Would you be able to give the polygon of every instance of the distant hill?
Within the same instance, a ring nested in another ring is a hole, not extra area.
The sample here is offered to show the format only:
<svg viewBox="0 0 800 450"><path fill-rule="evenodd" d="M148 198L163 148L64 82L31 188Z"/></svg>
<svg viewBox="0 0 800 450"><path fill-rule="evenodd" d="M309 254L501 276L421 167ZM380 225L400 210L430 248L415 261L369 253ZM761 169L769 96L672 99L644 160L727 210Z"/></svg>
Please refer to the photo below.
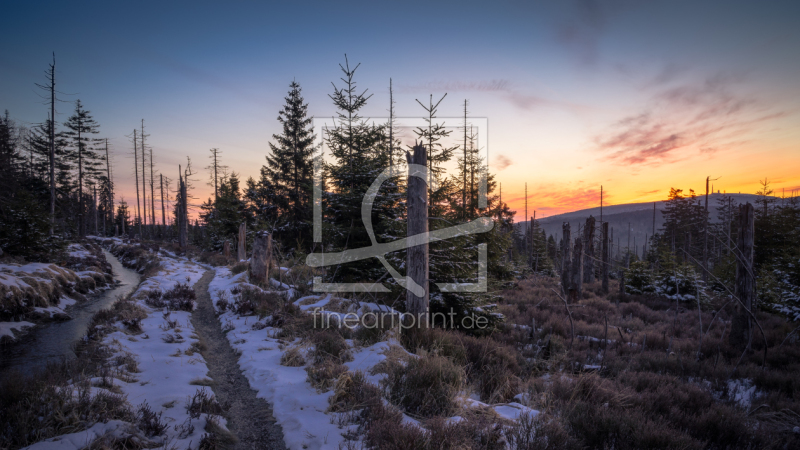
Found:
<svg viewBox="0 0 800 450"><path fill-rule="evenodd" d="M642 245L652 233L653 227L653 209L655 203L655 228L657 233L663 225L664 219L661 212L665 207L666 201L612 205L603 207L603 221L608 222L613 234L614 241L613 246L615 253L617 248L626 248L628 240L628 228L630 223L630 245L633 249L635 243L637 249L641 253ZM561 238L563 222L570 222L573 240L578 227L583 227L587 218L591 215L599 222L600 218L600 207L595 207L548 217L536 220L548 236L553 235L558 243ZM734 204L741 204L749 202L755 205L758 196L751 194L728 194L733 200ZM717 200L725 194L714 193L709 195L710 221L717 221ZM698 201L704 205L705 196L697 196ZM517 225L527 224L527 220Z"/></svg>

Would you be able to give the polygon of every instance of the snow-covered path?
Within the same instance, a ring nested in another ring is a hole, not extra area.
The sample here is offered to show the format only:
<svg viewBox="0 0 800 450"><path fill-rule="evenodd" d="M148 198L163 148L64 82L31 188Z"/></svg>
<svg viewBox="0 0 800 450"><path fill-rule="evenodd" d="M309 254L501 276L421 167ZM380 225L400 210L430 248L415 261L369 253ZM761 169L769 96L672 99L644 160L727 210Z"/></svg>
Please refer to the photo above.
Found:
<svg viewBox="0 0 800 450"><path fill-rule="evenodd" d="M221 328L215 312L208 288L216 273L212 270L205 273L201 279L193 286L197 297L197 308L192 314L191 320L196 333L202 338L206 348L202 352L208 368L208 375L214 382L212 389L222 405L230 405L225 414L228 427L238 438L237 449L285 449L282 431L272 415L272 409L265 399L257 397L239 367L238 362L239 356L234 352Z"/></svg>

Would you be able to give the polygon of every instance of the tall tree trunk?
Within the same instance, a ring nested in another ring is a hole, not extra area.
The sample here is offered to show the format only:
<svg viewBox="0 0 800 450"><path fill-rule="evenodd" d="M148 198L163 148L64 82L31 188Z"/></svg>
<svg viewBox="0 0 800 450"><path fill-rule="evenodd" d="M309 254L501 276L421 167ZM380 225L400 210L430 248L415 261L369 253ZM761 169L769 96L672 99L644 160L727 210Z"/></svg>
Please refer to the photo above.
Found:
<svg viewBox="0 0 800 450"><path fill-rule="evenodd" d="M602 289L605 294L609 294L609 266L610 262L609 233L609 224L603 221L602 226Z"/></svg>
<svg viewBox="0 0 800 450"><path fill-rule="evenodd" d="M428 188L425 181L421 176L424 172L420 169L427 166L427 156L425 147L417 144L413 149L413 155L407 152L406 155L409 168L407 195L407 237L411 237L428 233ZM428 308L429 304L429 243L422 244L407 248L407 276L409 285L413 283L422 288L422 292L412 292L411 286L407 286L406 299L406 309L413 319L416 327L427 328L429 324Z"/></svg>
<svg viewBox="0 0 800 450"><path fill-rule="evenodd" d="M584 231L584 253L583 278L583 283L590 283L594 282L595 276L594 265L595 267L595 258L594 260L595 253L594 249L595 229L595 225L596 221L594 217L590 216L586 221Z"/></svg>
<svg viewBox="0 0 800 450"><path fill-rule="evenodd" d="M142 169L142 181L143 219L144 231L147 232L147 212L146 183L146 152L145 137L143 124L143 120L142 118L141 127L141 134L142 164L141 171ZM144 234L140 237L144 240Z"/></svg>
<svg viewBox="0 0 800 450"><path fill-rule="evenodd" d="M186 248L188 244L188 224L186 196L186 186L181 167L179 164L179 169L180 203L178 208L179 214L178 223L179 221L179 244L182 249Z"/></svg>
<svg viewBox="0 0 800 450"><path fill-rule="evenodd" d="M81 129L83 124L79 122L78 125L77 135L78 139L78 168L79 188L78 192L79 200L79 236L83 238L85 234L84 221L85 220L84 213L84 199L82 187L83 185L83 177L82 156L83 144L81 140Z"/></svg>
<svg viewBox="0 0 800 450"><path fill-rule="evenodd" d="M135 171L135 179L137 202L137 208L136 213L137 213L139 233L140 237L143 235L142 226L142 221L140 199L139 185L138 168L138 148L137 131L135 128L133 131L134 149L135 165L134 163ZM124 235L124 229L123 232Z"/></svg>
<svg viewBox="0 0 800 450"><path fill-rule="evenodd" d="M50 109L49 149L49 172L50 194L50 222L51 220L50 235L54 234L55 216L55 199L56 195L55 184L55 109L55 57L53 52L53 62L50 68L50 92L51 96Z"/></svg>
<svg viewBox="0 0 800 450"><path fill-rule="evenodd" d="M98 234L98 210L97 195L97 191L96 186L93 186L93 201L94 223L94 235L97 236Z"/></svg>
<svg viewBox="0 0 800 450"><path fill-rule="evenodd" d="M154 185L153 162L153 151L151 146L150 153L150 172L151 178L150 176L151 198L151 220L153 227L152 235L155 235L156 224L155 213L155 206Z"/></svg>
<svg viewBox="0 0 800 450"><path fill-rule="evenodd" d="M161 200L162 218L162 236L166 236L166 217L165 210L164 193L163 174L160 174L160 196Z"/></svg>
<svg viewBox="0 0 800 450"><path fill-rule="evenodd" d="M565 297L568 295L571 285L571 271L572 267L571 258L571 235L570 224L567 222L563 222L562 225L561 272L561 281L562 287Z"/></svg>
<svg viewBox="0 0 800 450"><path fill-rule="evenodd" d="M742 348L750 345L752 330L751 318L746 309L752 312L755 298L754 294L755 284L753 261L754 261L754 208L751 204L739 205L739 230L737 247L735 251L737 263L736 270L736 277L735 294L741 302L737 307L737 311L732 320L731 331L729 335L729 343L736 348Z"/></svg>
<svg viewBox="0 0 800 450"><path fill-rule="evenodd" d="M708 209L709 189L709 176L706 179L706 187L704 215L704 233L703 256L703 278L704 282L708 282L708 237L709 219L708 215L709 211Z"/></svg>
<svg viewBox="0 0 800 450"><path fill-rule="evenodd" d="M584 255L583 246L583 238L579 236L576 237L573 251L572 270L571 277L572 275L570 294L571 299L574 304L582 298L583 266L583 259Z"/></svg>
<svg viewBox="0 0 800 450"><path fill-rule="evenodd" d="M114 186L113 181L111 176L110 163L110 158L108 148L108 140L106 137L105 142L105 148L107 167L108 192L109 214L108 212L110 223L114 224ZM105 224L104 226L104 233L105 231ZM105 221L105 214L104 219Z"/></svg>
<svg viewBox="0 0 800 450"><path fill-rule="evenodd" d="M238 237L237 256L238 261L243 261L247 259L246 256L246 224L244 222L240 224Z"/></svg>

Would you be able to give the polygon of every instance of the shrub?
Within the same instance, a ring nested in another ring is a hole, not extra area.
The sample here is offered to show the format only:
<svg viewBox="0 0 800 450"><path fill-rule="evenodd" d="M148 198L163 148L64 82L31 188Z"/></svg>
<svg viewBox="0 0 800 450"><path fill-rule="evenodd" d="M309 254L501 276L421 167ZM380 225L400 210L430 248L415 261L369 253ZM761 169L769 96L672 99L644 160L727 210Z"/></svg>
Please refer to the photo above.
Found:
<svg viewBox="0 0 800 450"><path fill-rule="evenodd" d="M489 338L477 338L465 336L463 340L469 365L468 374L470 379L476 382L481 399L490 403L500 402L509 400L519 393L521 381L517 376L521 371L517 353L514 349L501 344Z"/></svg>
<svg viewBox="0 0 800 450"><path fill-rule="evenodd" d="M374 406L381 403L380 391L378 387L368 382L363 372L358 371L354 372L347 372L340 375L335 384L334 393L328 400L330 405L329 410L335 412L342 412L360 409L370 406Z"/></svg>
<svg viewBox="0 0 800 450"><path fill-rule="evenodd" d="M363 316L360 324L355 330L353 334L354 339L362 346L368 346L384 340L387 332L391 329L391 325L399 323L399 319L395 316L367 314Z"/></svg>
<svg viewBox="0 0 800 450"><path fill-rule="evenodd" d="M230 268L231 273L235 275L247 271L249 267L249 263L245 262L239 262Z"/></svg>
<svg viewBox="0 0 800 450"><path fill-rule="evenodd" d="M156 413L152 411L146 401L139 406L136 416L136 423L139 429L148 437L160 436L165 432L168 427L167 423L166 423L161 420L162 412Z"/></svg>
<svg viewBox="0 0 800 450"><path fill-rule="evenodd" d="M464 371L445 356L428 355L423 357L411 358L405 366L399 363L395 363L389 372L385 382L391 402L399 406L409 414L425 417L431 417L439 415L450 416L454 414L458 408L456 396L464 384Z"/></svg>
<svg viewBox="0 0 800 450"><path fill-rule="evenodd" d="M283 303L283 298L277 293L266 291L254 286L246 286L239 289L238 297L232 307L234 312L239 315L257 315L262 318L271 314L280 309Z"/></svg>
<svg viewBox="0 0 800 450"><path fill-rule="evenodd" d="M292 347L287 350L282 354L280 362L281 365L291 367L299 367L305 365L305 361L301 353L297 347Z"/></svg>
<svg viewBox="0 0 800 450"><path fill-rule="evenodd" d="M581 448L577 441L570 435L562 423L553 418L547 418L542 414L536 415L530 412L522 412L515 424L505 430L505 436L511 448L522 450L534 450L577 449Z"/></svg>
<svg viewBox="0 0 800 450"><path fill-rule="evenodd" d="M334 385L334 381L347 371L347 367L331 359L326 359L320 362L310 365L306 367L307 377L307 381L316 389L321 392L328 391Z"/></svg>
<svg viewBox="0 0 800 450"><path fill-rule="evenodd" d="M169 291L164 292L163 298L166 302L170 310L179 310L191 312L194 308L196 297L194 290L187 284L179 283Z"/></svg>
<svg viewBox="0 0 800 450"><path fill-rule="evenodd" d="M311 341L314 345L314 362L319 363L326 360L332 360L340 363L352 360L352 356L349 351L347 343L341 335L333 330L329 329L311 334Z"/></svg>
<svg viewBox="0 0 800 450"><path fill-rule="evenodd" d="M223 411L222 406L217 401L213 393L209 394L205 387L202 387L189 399L186 405L186 410L190 417L196 419L202 414L208 414L221 415Z"/></svg>

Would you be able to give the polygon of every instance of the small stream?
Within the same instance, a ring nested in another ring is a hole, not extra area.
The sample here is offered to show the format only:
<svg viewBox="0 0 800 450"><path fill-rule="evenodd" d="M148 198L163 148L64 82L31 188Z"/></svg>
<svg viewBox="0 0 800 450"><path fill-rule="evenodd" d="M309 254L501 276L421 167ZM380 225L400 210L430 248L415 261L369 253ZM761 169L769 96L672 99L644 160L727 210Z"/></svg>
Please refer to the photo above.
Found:
<svg viewBox="0 0 800 450"><path fill-rule="evenodd" d="M66 311L73 318L67 321L50 323L36 327L18 341L0 350L0 378L9 370L16 369L26 374L30 374L45 367L48 363L74 358L73 345L82 338L91 319L97 311L110 307L120 296L124 296L136 289L140 281L140 275L133 270L123 267L117 258L107 251L103 250L105 257L111 265L114 278L117 283L113 288L88 296L87 301L75 304Z"/></svg>

